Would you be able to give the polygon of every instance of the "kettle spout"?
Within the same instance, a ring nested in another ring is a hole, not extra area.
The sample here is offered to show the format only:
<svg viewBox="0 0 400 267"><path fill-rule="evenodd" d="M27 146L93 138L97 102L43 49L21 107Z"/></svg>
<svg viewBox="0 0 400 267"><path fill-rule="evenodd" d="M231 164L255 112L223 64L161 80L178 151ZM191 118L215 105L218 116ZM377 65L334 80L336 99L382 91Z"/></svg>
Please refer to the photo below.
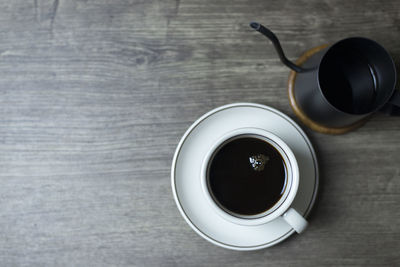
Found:
<svg viewBox="0 0 400 267"><path fill-rule="evenodd" d="M259 32L269 39L273 44L275 48L282 63L294 71L298 73L300 73L315 70L315 68L304 68L300 66L297 65L288 59L285 55L278 39L274 33L261 24L256 22L250 22L250 27Z"/></svg>

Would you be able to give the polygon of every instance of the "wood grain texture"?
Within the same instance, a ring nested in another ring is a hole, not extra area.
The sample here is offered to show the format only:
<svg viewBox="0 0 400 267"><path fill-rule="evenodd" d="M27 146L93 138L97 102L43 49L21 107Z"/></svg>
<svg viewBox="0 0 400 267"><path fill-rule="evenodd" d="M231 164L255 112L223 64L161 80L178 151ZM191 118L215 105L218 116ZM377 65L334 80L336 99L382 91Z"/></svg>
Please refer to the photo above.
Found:
<svg viewBox="0 0 400 267"><path fill-rule="evenodd" d="M182 134L194 120L212 108L225 104L240 101L262 103L279 109L293 117L286 91L288 71L279 61L271 45L247 26L250 21L260 21L276 32L289 58L295 59L309 48L350 36L364 36L378 41L391 52L397 62L400 57L400 1L386 1L304 0L263 1L225 0L216 1L182 0L58 0L10 1L0 0L0 266L317 266L400 266L400 119L378 114L356 131L342 136L327 136L306 129L318 152L321 168L321 190L307 231L274 247L254 252L234 252L211 245L194 233L181 217L174 203L170 186L170 166L174 150Z"/></svg>

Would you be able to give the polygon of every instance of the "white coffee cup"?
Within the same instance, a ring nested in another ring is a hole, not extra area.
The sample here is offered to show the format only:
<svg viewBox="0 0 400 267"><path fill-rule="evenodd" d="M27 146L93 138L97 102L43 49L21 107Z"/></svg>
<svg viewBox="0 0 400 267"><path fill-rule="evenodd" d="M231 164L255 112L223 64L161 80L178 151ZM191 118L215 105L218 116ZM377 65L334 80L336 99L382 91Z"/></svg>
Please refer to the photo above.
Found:
<svg viewBox="0 0 400 267"><path fill-rule="evenodd" d="M280 216L298 233L303 232L307 226L307 222L291 205L297 193L299 184L299 170L296 158L287 144L278 137L270 132L259 128L240 128L229 132L216 140L203 160L201 171L201 184L204 195L208 202L213 208L215 212L223 218L235 224L251 226L264 224L273 220ZM259 214L252 216L245 216L233 214L216 203L208 186L207 180L209 164L216 150L224 143L239 136L256 138L265 141L271 145L279 152L283 159L286 167L286 185L283 193L280 199L269 209Z"/></svg>

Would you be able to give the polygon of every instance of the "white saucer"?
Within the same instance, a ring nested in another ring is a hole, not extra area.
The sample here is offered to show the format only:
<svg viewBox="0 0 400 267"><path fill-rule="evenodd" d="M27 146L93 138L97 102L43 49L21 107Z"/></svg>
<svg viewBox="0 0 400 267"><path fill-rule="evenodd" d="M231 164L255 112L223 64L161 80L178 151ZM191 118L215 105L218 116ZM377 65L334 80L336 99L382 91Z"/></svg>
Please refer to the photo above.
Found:
<svg viewBox="0 0 400 267"><path fill-rule="evenodd" d="M194 231L207 240L212 243L225 248L237 250L254 250L269 247L282 241L294 233L293 229L280 217L266 224L255 226L245 226L232 223L219 216L207 202L201 189L200 176L202 160L214 142L221 136L235 129L245 127L253 127L265 129L280 137L292 150L296 157L300 170L300 182L298 192L292 206L300 213L306 217L314 204L318 187L318 166L315 152L308 138L298 125L286 115L272 108L263 105L248 103L236 103L217 108L207 113L197 120L186 132L179 143L174 156L171 173L172 189L177 206L187 223L192 227Z"/></svg>

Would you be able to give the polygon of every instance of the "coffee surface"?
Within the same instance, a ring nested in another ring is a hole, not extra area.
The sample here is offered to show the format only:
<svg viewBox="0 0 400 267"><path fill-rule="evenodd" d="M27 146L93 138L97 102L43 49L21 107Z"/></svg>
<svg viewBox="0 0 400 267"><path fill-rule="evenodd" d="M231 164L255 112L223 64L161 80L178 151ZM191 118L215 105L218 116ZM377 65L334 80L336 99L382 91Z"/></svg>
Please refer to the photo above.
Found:
<svg viewBox="0 0 400 267"><path fill-rule="evenodd" d="M285 163L281 155L272 145L265 141L255 137L245 137L236 138L227 142L218 148L215 153L209 164L208 175L208 185L214 199L218 204L235 215L256 215L265 212L274 206L279 200L284 192L287 178Z"/></svg>

